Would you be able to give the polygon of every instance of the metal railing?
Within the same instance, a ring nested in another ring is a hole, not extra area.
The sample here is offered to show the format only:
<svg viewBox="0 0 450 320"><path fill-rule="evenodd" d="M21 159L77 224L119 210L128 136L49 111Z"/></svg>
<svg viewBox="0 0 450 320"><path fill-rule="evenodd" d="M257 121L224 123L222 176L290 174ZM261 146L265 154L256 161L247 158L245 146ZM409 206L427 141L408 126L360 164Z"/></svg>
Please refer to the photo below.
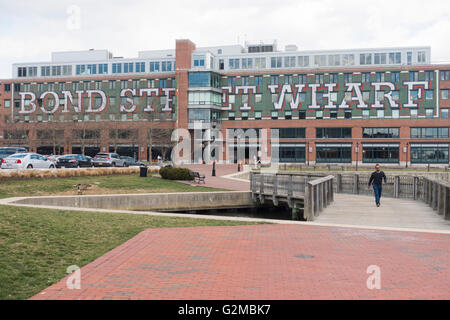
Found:
<svg viewBox="0 0 450 320"><path fill-rule="evenodd" d="M317 216L319 216L321 211L325 208L329 206L334 200L334 193L333 184L334 176L329 176L322 178L311 181L307 183L305 191L304 206L304 218L308 221L314 221Z"/></svg>

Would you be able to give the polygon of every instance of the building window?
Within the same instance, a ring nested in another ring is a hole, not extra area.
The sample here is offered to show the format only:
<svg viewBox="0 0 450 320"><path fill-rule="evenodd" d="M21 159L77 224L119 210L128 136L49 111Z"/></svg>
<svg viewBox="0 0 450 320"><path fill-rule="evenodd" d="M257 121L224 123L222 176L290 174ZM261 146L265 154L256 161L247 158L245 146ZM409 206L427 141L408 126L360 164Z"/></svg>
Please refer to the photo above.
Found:
<svg viewBox="0 0 450 320"><path fill-rule="evenodd" d="M240 59L229 59L229 69L238 69L240 68L239 61L240 63Z"/></svg>
<svg viewBox="0 0 450 320"><path fill-rule="evenodd" d="M377 72L376 75L377 82L384 82L385 80L385 73L383 72Z"/></svg>
<svg viewBox="0 0 450 320"><path fill-rule="evenodd" d="M449 81L450 79L450 71L441 71L441 81Z"/></svg>
<svg viewBox="0 0 450 320"><path fill-rule="evenodd" d="M407 52L407 65L411 65L412 63L412 52Z"/></svg>
<svg viewBox="0 0 450 320"><path fill-rule="evenodd" d="M426 109L426 118L430 118L429 119L434 117L434 110L432 109Z"/></svg>
<svg viewBox="0 0 450 320"><path fill-rule="evenodd" d="M316 138L319 139L348 139L352 138L352 128L316 128Z"/></svg>
<svg viewBox="0 0 450 320"><path fill-rule="evenodd" d="M145 72L145 62L136 62L135 65L135 69L137 73L141 73Z"/></svg>
<svg viewBox="0 0 450 320"><path fill-rule="evenodd" d="M353 66L355 63L355 59L353 54L344 54L342 58L343 61L343 65L346 66Z"/></svg>
<svg viewBox="0 0 450 320"><path fill-rule="evenodd" d="M442 109L441 112L441 118L444 119L448 119L449 117L449 110L447 109Z"/></svg>
<svg viewBox="0 0 450 320"><path fill-rule="evenodd" d="M282 57L271 57L271 68L281 68L282 66Z"/></svg>
<svg viewBox="0 0 450 320"><path fill-rule="evenodd" d="M449 138L449 128L447 127L414 127L416 128L411 128L411 138L414 139L445 139Z"/></svg>
<svg viewBox="0 0 450 320"><path fill-rule="evenodd" d="M421 145L411 144L411 163L425 164L430 163L437 163L448 164L449 160L449 144L438 144L434 145L428 144L419 144Z"/></svg>
<svg viewBox="0 0 450 320"><path fill-rule="evenodd" d="M112 73L122 73L122 64L120 63L113 63L112 66Z"/></svg>
<svg viewBox="0 0 450 320"><path fill-rule="evenodd" d="M228 77L228 78L227 82L229 87L234 87L235 85L235 77Z"/></svg>
<svg viewBox="0 0 450 320"><path fill-rule="evenodd" d="M410 118L416 119L417 117L418 119L418 110L416 109L411 109L410 112Z"/></svg>
<svg viewBox="0 0 450 320"><path fill-rule="evenodd" d="M426 63L426 52L424 51L419 51L417 55L417 59L418 63Z"/></svg>
<svg viewBox="0 0 450 320"><path fill-rule="evenodd" d="M428 81L433 81L434 79L434 72L432 71L426 71L425 74L425 80Z"/></svg>
<svg viewBox="0 0 450 320"><path fill-rule="evenodd" d="M426 90L425 96L426 100L433 100L434 98L434 90Z"/></svg>
<svg viewBox="0 0 450 320"><path fill-rule="evenodd" d="M108 64L99 64L98 67L98 73L101 74L107 74L108 72Z"/></svg>
<svg viewBox="0 0 450 320"><path fill-rule="evenodd" d="M150 62L150 72L160 72L160 62L156 62L158 61L154 62Z"/></svg>
<svg viewBox="0 0 450 320"><path fill-rule="evenodd" d="M316 74L315 77L315 83L318 84L323 84L324 82L324 75L322 74Z"/></svg>
<svg viewBox="0 0 450 320"><path fill-rule="evenodd" d="M288 144L283 144L282 142L279 146L279 161L282 163L305 163L305 147L303 146L296 146Z"/></svg>
<svg viewBox="0 0 450 320"><path fill-rule="evenodd" d="M329 55L328 58L328 65L331 66L339 66L340 64L340 60L341 56L339 55Z"/></svg>
<svg viewBox="0 0 450 320"><path fill-rule="evenodd" d="M133 63L124 63L124 73L133 73Z"/></svg>
<svg viewBox="0 0 450 320"><path fill-rule="evenodd" d="M25 67L18 67L18 77L26 77L27 75L27 68Z"/></svg>
<svg viewBox="0 0 450 320"><path fill-rule="evenodd" d="M259 69L263 69L266 68L266 58L264 57L260 57L262 58L255 58L255 68Z"/></svg>
<svg viewBox="0 0 450 320"><path fill-rule="evenodd" d="M368 65L372 64L372 54L368 53L364 54L360 54L360 65Z"/></svg>
<svg viewBox="0 0 450 320"><path fill-rule="evenodd" d="M352 83L353 81L353 74L351 73L345 73L344 75L344 79L345 83Z"/></svg>
<svg viewBox="0 0 450 320"><path fill-rule="evenodd" d="M219 59L219 70L224 70L224 64L225 66L224 62L224 59Z"/></svg>
<svg viewBox="0 0 450 320"><path fill-rule="evenodd" d="M287 68L294 68L296 65L296 57L294 56L287 56L289 57L284 57L284 67Z"/></svg>
<svg viewBox="0 0 450 320"><path fill-rule="evenodd" d="M410 74L410 81L418 81L418 72L416 71L410 71L409 76Z"/></svg>
<svg viewBox="0 0 450 320"><path fill-rule="evenodd" d="M306 118L306 112L304 111L299 111L299 119L301 120L305 120Z"/></svg>
<svg viewBox="0 0 450 320"><path fill-rule="evenodd" d="M305 128L282 128L278 129L279 131L279 138L282 139L300 139L305 138Z"/></svg>
<svg viewBox="0 0 450 320"><path fill-rule="evenodd" d="M50 76L50 66L41 66L41 75L42 77L46 77Z"/></svg>
<svg viewBox="0 0 450 320"><path fill-rule="evenodd" d="M255 76L254 80L254 84L257 86L261 86L262 84L262 76Z"/></svg>
<svg viewBox="0 0 450 320"><path fill-rule="evenodd" d="M327 145L325 144L316 144L316 163L352 163L352 148L351 144L346 145L346 144Z"/></svg>
<svg viewBox="0 0 450 320"><path fill-rule="evenodd" d="M278 85L279 83L279 76L271 76L271 85Z"/></svg>
<svg viewBox="0 0 450 320"><path fill-rule="evenodd" d="M399 138L399 128L364 128L363 131L363 138L372 139L384 139Z"/></svg>
<svg viewBox="0 0 450 320"><path fill-rule="evenodd" d="M309 67L309 56L299 56L298 59L298 66L301 67Z"/></svg>
<svg viewBox="0 0 450 320"><path fill-rule="evenodd" d="M384 110L377 110L377 118L384 118Z"/></svg>
<svg viewBox="0 0 450 320"><path fill-rule="evenodd" d="M399 163L399 145L393 145L371 144L363 144L363 163Z"/></svg>
<svg viewBox="0 0 450 320"><path fill-rule="evenodd" d="M395 82L399 82L400 80L400 72L392 72L391 75L392 81Z"/></svg>
<svg viewBox="0 0 450 320"><path fill-rule="evenodd" d="M317 55L315 56L314 57L314 62L315 66L320 67L326 66L327 64L327 56L325 55Z"/></svg>
<svg viewBox="0 0 450 320"><path fill-rule="evenodd" d="M363 72L362 75L362 83L366 83L370 82L370 72Z"/></svg>
<svg viewBox="0 0 450 320"><path fill-rule="evenodd" d="M378 65L382 64L386 64L386 53L375 53L374 56L374 64Z"/></svg>
<svg viewBox="0 0 450 320"><path fill-rule="evenodd" d="M194 55L193 57L194 67L204 67L205 65L205 56L203 55Z"/></svg>
<svg viewBox="0 0 450 320"><path fill-rule="evenodd" d="M392 52L390 53L389 54L389 64L401 64L401 52Z"/></svg>

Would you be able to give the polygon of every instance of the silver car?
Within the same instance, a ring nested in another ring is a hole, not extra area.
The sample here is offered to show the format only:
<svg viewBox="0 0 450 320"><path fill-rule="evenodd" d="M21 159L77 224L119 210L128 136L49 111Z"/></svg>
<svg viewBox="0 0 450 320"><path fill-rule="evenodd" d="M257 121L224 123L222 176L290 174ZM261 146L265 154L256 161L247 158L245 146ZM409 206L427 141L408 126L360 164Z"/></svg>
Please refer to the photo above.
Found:
<svg viewBox="0 0 450 320"><path fill-rule="evenodd" d="M121 159L119 155L115 153L99 153L94 157L93 162L94 167L125 167L126 165L126 160L122 159Z"/></svg>
<svg viewBox="0 0 450 320"><path fill-rule="evenodd" d="M45 157L41 155L34 153L18 153L10 156L6 158L1 161L1 168L4 169L55 169L55 164L51 161L50 161Z"/></svg>

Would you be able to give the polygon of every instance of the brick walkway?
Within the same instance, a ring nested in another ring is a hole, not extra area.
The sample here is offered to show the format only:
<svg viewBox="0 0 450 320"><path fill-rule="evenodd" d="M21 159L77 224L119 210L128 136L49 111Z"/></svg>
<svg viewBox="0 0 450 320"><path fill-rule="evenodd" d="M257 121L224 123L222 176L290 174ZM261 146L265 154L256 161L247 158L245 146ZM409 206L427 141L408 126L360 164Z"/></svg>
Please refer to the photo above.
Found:
<svg viewBox="0 0 450 320"><path fill-rule="evenodd" d="M450 280L449 273L450 261L449 234L441 234L401 232L310 226L261 225L257 226L148 229L82 269L82 290L68 290L65 286L65 279L36 295L33 299L231 299L296 299L450 299ZM381 290L368 290L366 284L368 276L366 269L374 264L381 268Z"/></svg>
<svg viewBox="0 0 450 320"><path fill-rule="evenodd" d="M206 184L200 183L201 186L209 187L235 191L250 191L250 181L238 181L230 179L222 178L223 176L228 175L235 173L238 173L236 164L231 165L216 165L216 175L214 178L212 175L212 165L195 165L183 166L193 171L199 172L205 176L205 180ZM200 185L197 183L179 181L190 185Z"/></svg>

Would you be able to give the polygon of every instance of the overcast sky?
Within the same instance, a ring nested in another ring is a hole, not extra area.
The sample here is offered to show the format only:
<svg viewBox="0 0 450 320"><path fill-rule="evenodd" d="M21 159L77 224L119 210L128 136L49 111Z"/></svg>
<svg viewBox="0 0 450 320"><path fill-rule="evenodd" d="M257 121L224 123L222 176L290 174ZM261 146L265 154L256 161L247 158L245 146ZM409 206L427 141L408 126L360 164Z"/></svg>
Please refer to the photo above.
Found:
<svg viewBox="0 0 450 320"><path fill-rule="evenodd" d="M11 78L12 63L50 61L51 51L84 50L91 48L111 50L115 56L137 57L137 52L145 50L174 49L175 39L189 38L198 46L209 46L242 43L246 40L264 40L277 39L279 48L284 50L286 44L297 44L300 50L362 48L369 47L418 46L432 46L432 62L450 61L450 0L391 0L371 1L349 0L229 0L218 2L210 0L166 0L134 1L112 0L80 1L20 0L14 1L0 0L0 78ZM77 9L81 13L77 20Z"/></svg>

